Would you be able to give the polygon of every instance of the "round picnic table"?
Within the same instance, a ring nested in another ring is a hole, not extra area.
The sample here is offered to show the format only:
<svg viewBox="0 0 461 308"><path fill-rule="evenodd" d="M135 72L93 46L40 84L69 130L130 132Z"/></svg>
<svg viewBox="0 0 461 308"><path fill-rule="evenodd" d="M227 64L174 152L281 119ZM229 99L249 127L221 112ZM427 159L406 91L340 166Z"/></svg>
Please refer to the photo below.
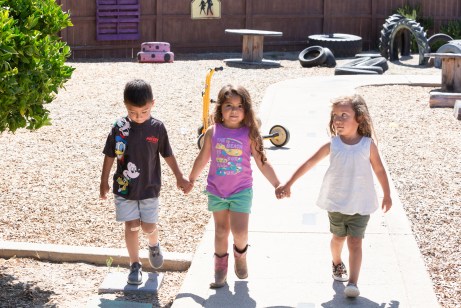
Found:
<svg viewBox="0 0 461 308"><path fill-rule="evenodd" d="M223 60L227 63L243 63L247 64L268 65L272 65L279 66L280 62L276 61L263 59L263 44L265 36L281 36L284 34L282 32L272 31L256 30L248 29L226 29L225 33L241 35L243 36L242 51L242 58L230 59Z"/></svg>

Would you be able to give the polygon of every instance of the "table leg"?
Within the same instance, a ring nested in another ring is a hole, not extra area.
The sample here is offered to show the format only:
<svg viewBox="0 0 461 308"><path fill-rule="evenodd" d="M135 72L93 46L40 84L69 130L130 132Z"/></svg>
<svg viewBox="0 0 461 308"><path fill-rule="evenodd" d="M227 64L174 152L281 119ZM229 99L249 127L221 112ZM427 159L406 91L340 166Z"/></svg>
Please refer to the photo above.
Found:
<svg viewBox="0 0 461 308"><path fill-rule="evenodd" d="M461 59L457 58L442 58L442 91L450 92L454 92L461 93Z"/></svg>
<svg viewBox="0 0 461 308"><path fill-rule="evenodd" d="M243 37L242 60L245 62L261 62L263 58L263 46L264 36L260 35L244 35Z"/></svg>

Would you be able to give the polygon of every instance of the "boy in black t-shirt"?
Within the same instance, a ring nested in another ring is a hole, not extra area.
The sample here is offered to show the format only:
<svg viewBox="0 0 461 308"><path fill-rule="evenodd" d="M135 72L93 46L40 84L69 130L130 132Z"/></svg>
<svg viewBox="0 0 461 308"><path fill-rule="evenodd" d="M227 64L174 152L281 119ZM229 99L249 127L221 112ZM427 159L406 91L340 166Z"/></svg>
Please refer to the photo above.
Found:
<svg viewBox="0 0 461 308"><path fill-rule="evenodd" d="M100 198L105 200L110 189L109 182L109 175L115 158L117 158L117 167L113 179L113 190L116 209L116 220L125 222L125 240L130 260L131 268L127 283L132 284L142 284L142 267L139 256L138 235L140 228L148 238L149 254L149 261L152 267L159 268L163 265L163 256L158 239L158 231L157 227L159 203L158 199L161 186L161 174L160 155L162 156L176 177L177 187L183 191L189 187L190 183L183 175L173 154L164 124L151 116L151 110L154 104L151 86L142 80L134 80L127 83L124 90L124 102L129 116L118 119L112 128L107 140L103 151L105 155L102 171L100 189Z"/></svg>

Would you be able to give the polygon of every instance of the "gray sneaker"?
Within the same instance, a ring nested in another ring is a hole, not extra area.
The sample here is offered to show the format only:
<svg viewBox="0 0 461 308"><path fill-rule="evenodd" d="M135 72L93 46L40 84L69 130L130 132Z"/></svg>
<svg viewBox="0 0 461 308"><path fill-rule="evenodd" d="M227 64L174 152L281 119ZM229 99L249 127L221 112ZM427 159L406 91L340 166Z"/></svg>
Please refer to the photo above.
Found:
<svg viewBox="0 0 461 308"><path fill-rule="evenodd" d="M352 298L357 297L360 295L360 292L356 284L352 283L348 283L344 291L345 295Z"/></svg>
<svg viewBox="0 0 461 308"><path fill-rule="evenodd" d="M130 271L127 282L129 284L136 285L140 285L142 282L142 267L140 263L136 262L134 262L131 266Z"/></svg>
<svg viewBox="0 0 461 308"><path fill-rule="evenodd" d="M163 254L160 245L160 243L156 244L158 245L151 247L150 245L149 248L149 262L152 267L156 269L160 268L163 265L164 261Z"/></svg>

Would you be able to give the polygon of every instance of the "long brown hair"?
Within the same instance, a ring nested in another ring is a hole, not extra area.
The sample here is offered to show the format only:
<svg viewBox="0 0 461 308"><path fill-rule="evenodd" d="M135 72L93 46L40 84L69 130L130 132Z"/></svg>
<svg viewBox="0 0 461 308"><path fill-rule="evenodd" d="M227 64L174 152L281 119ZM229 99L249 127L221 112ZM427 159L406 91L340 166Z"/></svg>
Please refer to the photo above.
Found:
<svg viewBox="0 0 461 308"><path fill-rule="evenodd" d="M331 101L333 107L344 104L349 104L354 111L355 115L355 119L359 124L357 131L359 135L372 138L377 142L372 122L367 105L363 97L357 94L349 96L341 96L336 98ZM329 127L331 135L337 136L337 133L334 128L334 124L333 115L331 114L330 118Z"/></svg>
<svg viewBox="0 0 461 308"><path fill-rule="evenodd" d="M236 96L240 97L244 110L244 114L243 125L249 128L249 137L252 142L255 146L256 151L260 154L261 158L261 162L264 164L266 162L267 158L264 151L263 142L261 135L259 131L259 127L257 121L254 110L253 111L252 101L248 90L241 86L234 86L230 84L225 86L219 91L216 106L213 117L214 123L223 123L222 107L223 103L227 101L230 97Z"/></svg>

